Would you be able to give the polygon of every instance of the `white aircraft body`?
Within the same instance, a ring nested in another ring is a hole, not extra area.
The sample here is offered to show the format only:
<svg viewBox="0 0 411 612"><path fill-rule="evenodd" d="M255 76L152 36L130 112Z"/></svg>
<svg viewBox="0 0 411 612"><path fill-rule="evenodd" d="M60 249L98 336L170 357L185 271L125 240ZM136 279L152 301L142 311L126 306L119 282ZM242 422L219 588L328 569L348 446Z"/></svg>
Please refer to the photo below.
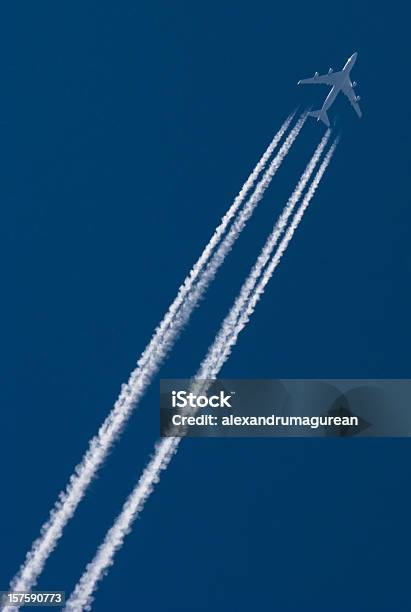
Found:
<svg viewBox="0 0 411 612"><path fill-rule="evenodd" d="M354 89L357 84L355 81L351 83L350 74L359 53L355 52L347 61L341 71L335 72L330 68L328 74L320 75L316 72L313 78L302 79L297 84L323 84L331 86L331 90L325 100L321 110L310 112L310 116L316 117L318 122L321 120L328 128L330 124L327 111L333 103L339 92L343 92L347 97L359 117L363 115L358 104L360 97L356 95Z"/></svg>

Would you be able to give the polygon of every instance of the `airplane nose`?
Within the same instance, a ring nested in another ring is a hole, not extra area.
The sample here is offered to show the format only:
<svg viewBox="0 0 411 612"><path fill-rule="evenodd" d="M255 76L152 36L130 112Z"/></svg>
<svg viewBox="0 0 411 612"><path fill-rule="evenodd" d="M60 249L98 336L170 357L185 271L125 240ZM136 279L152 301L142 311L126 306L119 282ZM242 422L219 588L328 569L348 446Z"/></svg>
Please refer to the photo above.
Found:
<svg viewBox="0 0 411 612"><path fill-rule="evenodd" d="M352 60L356 60L358 55L358 52L355 52L351 57L350 59Z"/></svg>

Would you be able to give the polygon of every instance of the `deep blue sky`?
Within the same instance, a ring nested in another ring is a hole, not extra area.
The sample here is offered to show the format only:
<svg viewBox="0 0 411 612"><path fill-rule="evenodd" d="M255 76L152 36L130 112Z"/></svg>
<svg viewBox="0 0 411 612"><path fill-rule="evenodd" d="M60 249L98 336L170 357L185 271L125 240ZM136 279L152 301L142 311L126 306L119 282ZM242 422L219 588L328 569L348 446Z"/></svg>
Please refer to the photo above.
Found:
<svg viewBox="0 0 411 612"><path fill-rule="evenodd" d="M90 438L108 412L138 356L216 224L286 115L298 104L320 104L327 89L296 88L297 79L341 66L354 50L360 52L355 72L364 115L360 122L344 99L338 100L330 113L343 137L338 152L288 252L221 375L229 377L409 377L411 291L410 287L409 16L402 3L352 2L336 3L95 1L56 2L4 1L0 9L0 156L2 296L1 305L1 450L0 588L5 589ZM401 612L409 610L410 488L410 443L406 440L207 440L185 440L97 594L94 611L107 612L120 609L176 612L272 610L283 612ZM41 577L39 588L71 590L143 468L158 431L158 384L156 380L75 516ZM259 209L163 369L162 376L192 376L284 202L324 129L312 121L306 127ZM127 601L130 588L139 599Z"/></svg>

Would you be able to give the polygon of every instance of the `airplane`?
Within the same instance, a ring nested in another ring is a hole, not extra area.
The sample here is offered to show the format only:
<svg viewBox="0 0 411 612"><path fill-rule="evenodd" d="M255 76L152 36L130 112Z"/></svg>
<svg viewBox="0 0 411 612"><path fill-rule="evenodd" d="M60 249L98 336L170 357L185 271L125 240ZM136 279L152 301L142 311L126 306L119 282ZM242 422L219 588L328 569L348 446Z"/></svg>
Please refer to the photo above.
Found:
<svg viewBox="0 0 411 612"><path fill-rule="evenodd" d="M360 96L357 96L354 90L357 84L355 81L351 83L350 74L359 53L355 52L347 61L341 71L335 72L330 68L327 75L320 75L316 72L313 78L309 78L298 81L298 85L303 84L323 84L331 86L332 88L327 96L321 109L309 113L310 116L317 118L317 122L321 120L328 128L331 125L326 111L330 108L338 94L341 90L345 94L359 117L361 117L362 113L358 103L360 100Z"/></svg>

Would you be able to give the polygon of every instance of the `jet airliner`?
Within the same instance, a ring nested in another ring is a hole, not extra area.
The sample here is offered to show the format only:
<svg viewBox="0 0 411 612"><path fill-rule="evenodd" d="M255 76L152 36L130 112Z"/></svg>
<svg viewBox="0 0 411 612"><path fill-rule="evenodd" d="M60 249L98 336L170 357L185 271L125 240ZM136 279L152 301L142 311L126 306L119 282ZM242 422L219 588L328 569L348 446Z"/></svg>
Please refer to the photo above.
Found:
<svg viewBox="0 0 411 612"><path fill-rule="evenodd" d="M327 75L319 75L317 71L312 78L303 79L298 82L298 85L303 84L323 84L328 85L332 88L327 96L321 109L317 111L310 112L309 115L317 118L317 122L321 120L328 128L330 124L327 111L331 106L341 90L347 97L359 117L363 115L358 104L360 97L356 95L354 89L358 83L350 81L350 73L357 59L358 54L356 51L347 61L341 71L335 72L330 68Z"/></svg>

